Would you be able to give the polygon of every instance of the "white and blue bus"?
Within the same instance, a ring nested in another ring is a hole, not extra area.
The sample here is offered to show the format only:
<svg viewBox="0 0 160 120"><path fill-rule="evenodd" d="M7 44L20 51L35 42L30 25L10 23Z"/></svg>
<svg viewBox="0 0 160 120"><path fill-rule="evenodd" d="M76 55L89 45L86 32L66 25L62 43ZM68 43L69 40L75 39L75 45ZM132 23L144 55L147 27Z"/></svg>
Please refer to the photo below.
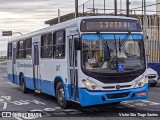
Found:
<svg viewBox="0 0 160 120"><path fill-rule="evenodd" d="M123 101L142 99L147 99L148 95L148 81L146 77L146 67L144 43L141 25L137 19L128 17L112 16L89 16L87 17L81 17L66 21L31 33L10 40L8 44L8 79L13 83L19 85L24 93L29 89L39 92L45 93L56 97L58 102L62 108L66 108L70 101L78 103L82 106L87 106L111 103L119 103Z"/></svg>

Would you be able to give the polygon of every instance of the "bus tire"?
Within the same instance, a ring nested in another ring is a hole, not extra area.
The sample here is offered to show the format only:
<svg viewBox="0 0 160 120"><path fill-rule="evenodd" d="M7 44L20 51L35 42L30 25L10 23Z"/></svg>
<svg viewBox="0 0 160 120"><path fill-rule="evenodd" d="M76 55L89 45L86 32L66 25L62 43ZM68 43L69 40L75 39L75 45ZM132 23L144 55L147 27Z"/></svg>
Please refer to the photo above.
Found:
<svg viewBox="0 0 160 120"><path fill-rule="evenodd" d="M27 93L28 92L28 88L27 90L25 83L24 78L22 75L20 80L21 82L20 87L21 85L21 89L23 93Z"/></svg>
<svg viewBox="0 0 160 120"><path fill-rule="evenodd" d="M58 84L56 86L56 95L57 103L62 107L60 108L66 109L68 106L68 102L65 98L64 87L62 83L63 82L58 82Z"/></svg>

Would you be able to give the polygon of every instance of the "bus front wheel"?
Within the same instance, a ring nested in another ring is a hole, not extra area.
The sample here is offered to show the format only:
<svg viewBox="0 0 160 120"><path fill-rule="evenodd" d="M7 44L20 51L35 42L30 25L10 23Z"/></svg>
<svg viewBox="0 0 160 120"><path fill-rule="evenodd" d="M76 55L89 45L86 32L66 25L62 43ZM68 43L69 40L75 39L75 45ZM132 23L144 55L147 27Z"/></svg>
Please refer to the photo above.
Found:
<svg viewBox="0 0 160 120"><path fill-rule="evenodd" d="M56 87L56 96L58 104L62 107L61 108L65 109L66 107L67 109L68 103L68 102L65 98L64 88L62 82L59 82Z"/></svg>

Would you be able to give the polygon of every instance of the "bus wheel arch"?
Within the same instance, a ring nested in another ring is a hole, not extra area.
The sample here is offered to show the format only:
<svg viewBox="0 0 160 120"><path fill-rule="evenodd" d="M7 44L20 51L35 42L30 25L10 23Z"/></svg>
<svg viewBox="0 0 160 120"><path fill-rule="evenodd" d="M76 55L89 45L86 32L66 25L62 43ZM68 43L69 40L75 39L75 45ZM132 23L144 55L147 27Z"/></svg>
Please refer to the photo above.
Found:
<svg viewBox="0 0 160 120"><path fill-rule="evenodd" d="M54 81L54 86L55 94L56 96L56 87L59 82L62 82L63 83L62 79L58 77L56 77Z"/></svg>
<svg viewBox="0 0 160 120"><path fill-rule="evenodd" d="M56 78L54 82L55 95L57 100L57 102L61 107L62 108L64 109L68 107L68 102L65 97L64 85L62 79L60 78Z"/></svg>

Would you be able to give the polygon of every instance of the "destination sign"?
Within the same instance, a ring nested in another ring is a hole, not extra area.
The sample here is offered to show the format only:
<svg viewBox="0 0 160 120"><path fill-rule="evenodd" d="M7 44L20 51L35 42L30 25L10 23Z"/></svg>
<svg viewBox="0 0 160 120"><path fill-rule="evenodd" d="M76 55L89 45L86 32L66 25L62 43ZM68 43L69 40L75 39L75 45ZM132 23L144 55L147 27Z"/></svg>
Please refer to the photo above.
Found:
<svg viewBox="0 0 160 120"><path fill-rule="evenodd" d="M140 23L136 20L122 19L85 19L87 20L83 20L81 23L81 31L84 32L140 32L142 31Z"/></svg>

